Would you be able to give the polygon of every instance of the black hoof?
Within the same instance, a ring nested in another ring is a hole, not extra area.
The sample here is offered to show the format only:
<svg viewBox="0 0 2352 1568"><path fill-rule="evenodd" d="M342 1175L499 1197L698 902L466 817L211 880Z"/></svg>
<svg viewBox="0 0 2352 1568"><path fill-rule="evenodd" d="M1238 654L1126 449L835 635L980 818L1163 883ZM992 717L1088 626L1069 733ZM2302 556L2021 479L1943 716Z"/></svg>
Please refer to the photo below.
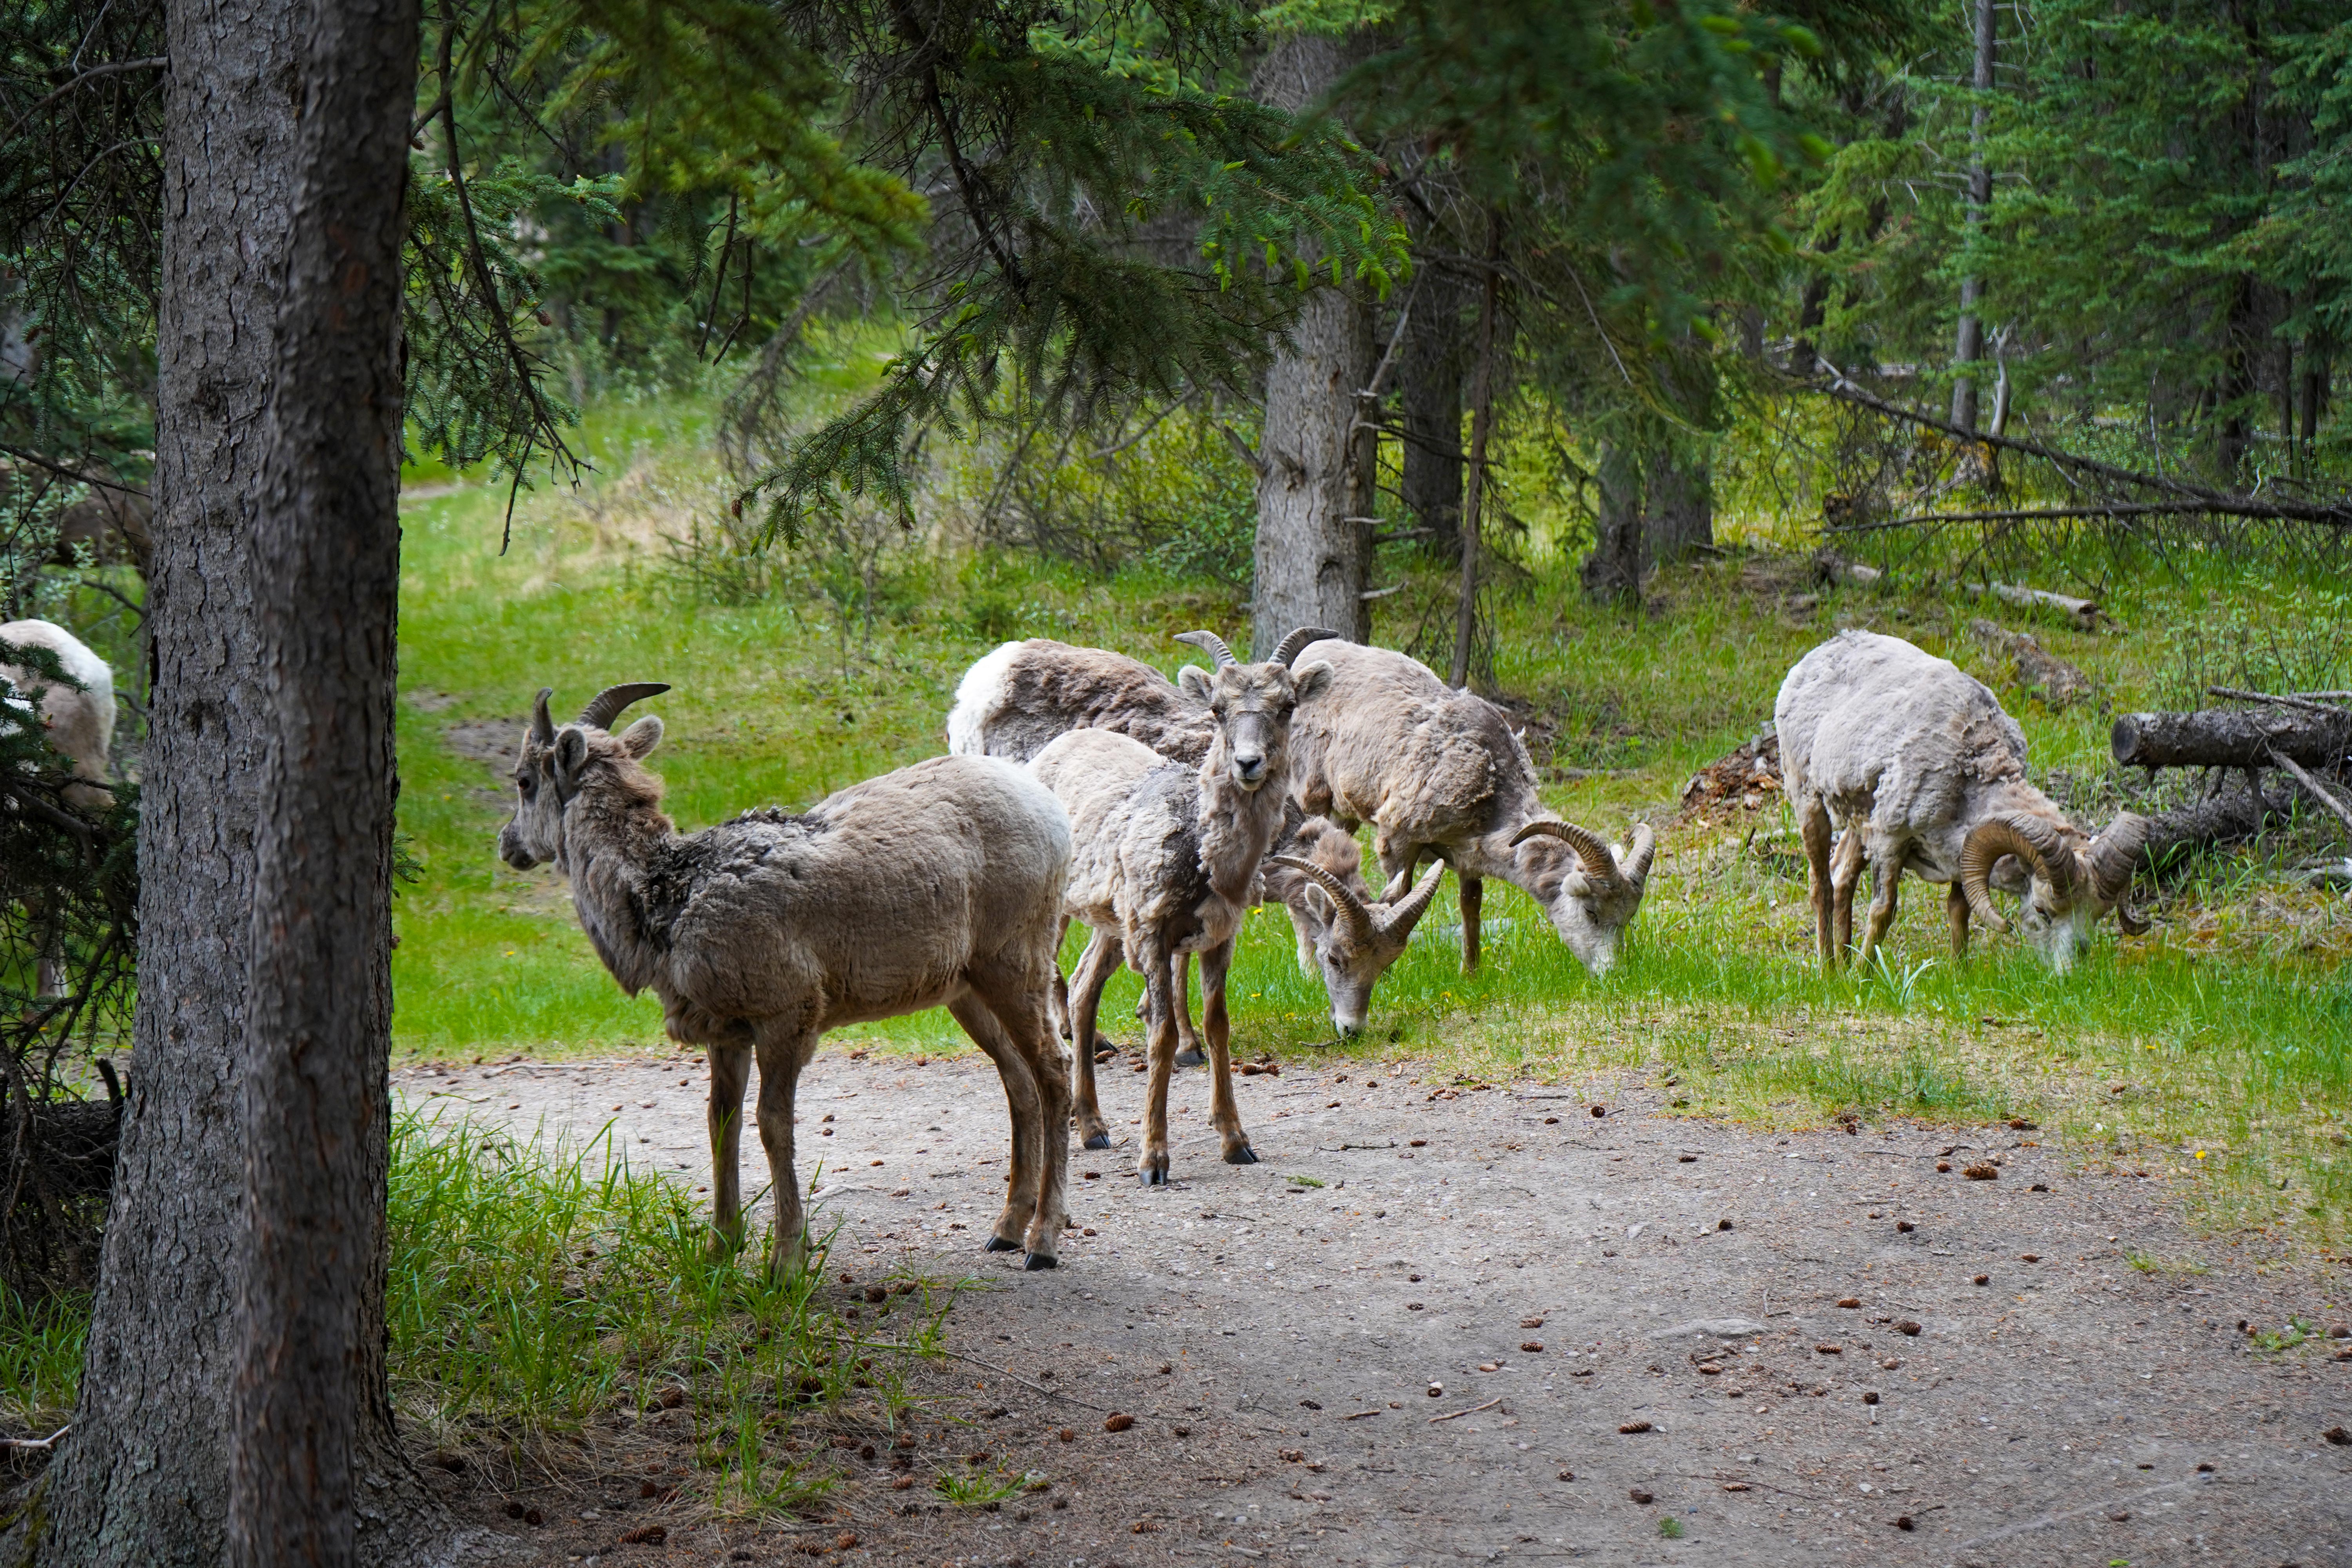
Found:
<svg viewBox="0 0 2352 1568"><path fill-rule="evenodd" d="M1027 1256L1024 1264L1024 1271L1038 1271L1058 1268L1058 1260L1055 1256L1033 1252Z"/></svg>
<svg viewBox="0 0 2352 1568"><path fill-rule="evenodd" d="M984 1250L992 1253L1016 1250L1020 1248L1021 1243L992 1235L984 1244Z"/></svg>
<svg viewBox="0 0 2352 1568"><path fill-rule="evenodd" d="M1223 1157L1225 1163L1239 1165L1259 1163L1259 1158L1249 1145L1244 1144L1234 1151L1225 1153Z"/></svg>
<svg viewBox="0 0 2352 1568"><path fill-rule="evenodd" d="M1206 1066L1209 1059L1205 1054L1192 1049L1179 1052L1174 1058L1174 1065L1183 1068L1197 1068Z"/></svg>
<svg viewBox="0 0 2352 1568"><path fill-rule="evenodd" d="M1149 1170L1139 1173L1139 1180L1141 1185L1149 1187L1171 1184L1171 1178L1167 1172L1159 1170Z"/></svg>
<svg viewBox="0 0 2352 1568"><path fill-rule="evenodd" d="M1098 1150L1107 1149L1111 1146L1111 1139L1107 1131L1088 1136L1084 1140L1082 1147L1088 1150Z"/></svg>

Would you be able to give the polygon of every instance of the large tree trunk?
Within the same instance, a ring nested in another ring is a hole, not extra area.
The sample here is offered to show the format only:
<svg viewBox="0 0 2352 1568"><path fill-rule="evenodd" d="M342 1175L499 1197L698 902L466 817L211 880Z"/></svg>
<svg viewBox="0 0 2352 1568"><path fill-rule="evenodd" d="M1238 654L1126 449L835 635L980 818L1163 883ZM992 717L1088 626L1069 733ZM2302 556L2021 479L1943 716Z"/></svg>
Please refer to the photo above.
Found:
<svg viewBox="0 0 2352 1568"><path fill-rule="evenodd" d="M1433 267L1424 273L1413 298L1405 342L1402 384L1404 438L1402 444L1401 498L1418 528L1428 531L1423 547L1434 558L1450 561L1458 557L1464 492L1464 461L1461 448L1465 363L1461 289L1457 280Z"/></svg>
<svg viewBox="0 0 2352 1568"><path fill-rule="evenodd" d="M140 967L130 1093L73 1435L47 1479L40 1560L81 1568L217 1565L226 1555L228 1335L237 1294L236 1231L243 1152L235 1063L245 1028L253 837L265 710L247 557L260 484L262 425L291 194L286 160L294 143L297 5L290 0L250 0L235 9L174 5L167 26L173 72L166 126L162 289L159 302L154 544L148 603L152 681L140 823Z"/></svg>
<svg viewBox="0 0 2352 1568"><path fill-rule="evenodd" d="M231 1560L248 1568L382 1558L387 1498L362 1493L362 1474L402 1493L412 1520L421 1495L394 1437L383 1356L394 755L394 619L397 596L402 211L420 29L416 0L345 0L318 11L308 38L289 264L278 310L263 498L254 542L257 626L268 720L256 838L248 1030L243 1076L245 1141L241 1285L231 1398L229 1521Z"/></svg>
<svg viewBox="0 0 2352 1568"><path fill-rule="evenodd" d="M1651 455L1645 482L1647 552L1654 563L1682 562L1713 545L1713 499L1711 468L1704 458L1684 456L1662 447Z"/></svg>
<svg viewBox="0 0 2352 1568"><path fill-rule="evenodd" d="M1345 287L1322 287L1309 296L1289 341L1279 346L1267 373L1265 405L1257 463L1253 649L1260 659L1292 628L1319 625L1360 640L1369 636L1369 614L1363 599L1370 552L1369 447L1375 434L1368 421L1359 427L1357 392L1365 386L1373 358L1371 310ZM1301 35L1283 42L1260 69L1255 86L1261 101L1294 111L1316 100L1336 82L1346 62L1346 47L1336 39Z"/></svg>
<svg viewBox="0 0 2352 1568"><path fill-rule="evenodd" d="M1589 595L1601 599L1638 600L1642 581L1651 564L1641 468L1633 447L1622 439L1611 439L1602 444L1599 468L1599 507L1595 547L1581 568L1582 584Z"/></svg>

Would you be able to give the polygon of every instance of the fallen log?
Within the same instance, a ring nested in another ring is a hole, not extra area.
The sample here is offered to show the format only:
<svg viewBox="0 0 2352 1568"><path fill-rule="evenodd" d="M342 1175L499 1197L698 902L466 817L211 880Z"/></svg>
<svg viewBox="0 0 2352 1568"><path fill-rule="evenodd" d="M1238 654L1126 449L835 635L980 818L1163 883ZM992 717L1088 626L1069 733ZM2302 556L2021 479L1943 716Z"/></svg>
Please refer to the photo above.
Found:
<svg viewBox="0 0 2352 1568"><path fill-rule="evenodd" d="M1993 622L1980 617L1970 621L1969 629L1979 641L2007 656L2020 684L2039 693L2052 710L2062 709L2093 693L2093 683L2079 668L2045 650L2037 639L2027 634L2011 632Z"/></svg>
<svg viewBox="0 0 2352 1568"><path fill-rule="evenodd" d="M1979 593L2022 608L2053 611L2064 617L2079 630L2086 632L2095 631L2104 612L2095 601L2024 586L1995 582L1979 589Z"/></svg>
<svg viewBox="0 0 2352 1568"><path fill-rule="evenodd" d="M2335 772L2352 748L2352 715L2328 716L2298 711L2218 709L2191 711L2141 712L2119 716L2111 731L2111 752L2117 763L2145 767L2221 767L2254 769L2273 765L2273 755L2285 756L2307 766Z"/></svg>
<svg viewBox="0 0 2352 1568"><path fill-rule="evenodd" d="M2285 808L2254 792L2241 789L2155 816L2140 858L2143 869L2160 878L2197 851L2251 840L2270 827L2286 826L2290 819Z"/></svg>

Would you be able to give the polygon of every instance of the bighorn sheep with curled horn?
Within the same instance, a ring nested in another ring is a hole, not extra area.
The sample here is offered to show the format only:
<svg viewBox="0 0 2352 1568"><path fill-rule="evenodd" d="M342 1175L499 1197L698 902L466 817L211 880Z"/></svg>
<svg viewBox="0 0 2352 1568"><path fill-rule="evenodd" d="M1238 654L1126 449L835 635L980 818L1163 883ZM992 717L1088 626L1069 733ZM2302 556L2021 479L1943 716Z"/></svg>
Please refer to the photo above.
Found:
<svg viewBox="0 0 2352 1568"><path fill-rule="evenodd" d="M963 679L946 724L950 752L1029 760L1057 736L1083 727L1110 730L1135 739L1171 761L1197 765L1209 751L1216 725L1205 702L1141 661L1115 653L1043 639L1007 642L974 664ZM1411 896L1394 903L1383 901L1360 879L1360 856L1350 836L1322 817L1308 816L1293 806L1265 862L1256 898L1284 904L1295 926L1302 971L1321 973L1336 1029L1348 1035L1362 1028L1373 986L1403 952L1413 927L1431 903L1443 868L1434 868ZM1171 981L1181 1066L1205 1060L1191 1022L1186 980L1192 954L1177 952ZM1312 626L1294 630L1273 650L1268 662L1289 668L1303 647L1336 635ZM1309 861L1346 885L1335 893L1315 872L1295 868Z"/></svg>
<svg viewBox="0 0 2352 1568"><path fill-rule="evenodd" d="M1477 965L1483 879L1493 876L1534 897L1570 951L1596 975L1614 963L1623 932L1642 902L1655 848L1650 827L1637 824L1630 848L1620 852L1580 826L1552 817L1541 805L1531 760L1504 712L1480 697L1448 687L1426 667L1402 654L1335 639L1314 642L1297 656L1329 663L1335 671L1328 694L1303 710L1294 731L1293 795L1306 810L1329 816L1346 829L1370 820L1390 899L1401 893L1423 857L1432 855L1452 865L1459 884L1465 973Z"/></svg>
<svg viewBox="0 0 2352 1568"><path fill-rule="evenodd" d="M1183 634L1216 658L1213 672L1189 665L1181 674L1181 688L1206 705L1215 724L1209 750L1197 767L1170 761L1132 738L1100 729L1076 730L1048 743L1029 765L1069 811L1076 850L1064 910L1095 932L1070 984L1068 1005L1072 1040L1090 1046L1102 985L1123 957L1145 980L1150 1037L1149 1101L1137 1174L1147 1186L1169 1181L1166 1100L1176 1054L1172 964L1185 952L1199 953L1205 995L1203 1019L1212 1070L1213 1118L1227 1163L1256 1162L1240 1121L1230 1078L1224 984L1239 928L1254 899L1262 858L1284 823L1286 738L1296 710L1330 679L1328 668L1312 663L1294 672L1282 663L1240 664L1213 633ZM1110 1140L1096 1099L1091 1049L1076 1051L1076 1112L1084 1146L1106 1149Z"/></svg>
<svg viewBox="0 0 2352 1568"><path fill-rule="evenodd" d="M2022 893L2021 934L2062 974L2093 924L2111 909L2130 935L2148 929L2127 901L2132 874L2148 829L2147 820L2126 811L2095 838L2075 827L2026 776L2027 744L2021 730L1987 686L1900 638L1848 630L1808 653L1783 679L1775 709L1787 798L1798 817L1808 858L1819 951L1824 968L1833 968L1852 941L1853 896L1866 864L1877 889L1859 956L1866 963L1895 916L1900 876L1906 868L1927 881L1949 883L1947 903L1955 955L1966 953L1970 912L1996 931L2009 928L1989 897L1992 882ZM1832 860L1832 828L1843 830Z"/></svg>
<svg viewBox="0 0 2352 1568"><path fill-rule="evenodd" d="M663 736L659 719L644 717L615 737L606 728L629 704L669 688L631 683L602 691L573 723L555 726L542 689L516 767L517 810L499 836L500 856L518 869L551 861L570 879L577 916L609 971L631 995L649 985L661 998L670 1036L709 1049L715 1220L723 1237L740 1237L739 1151L743 1096L754 1055L761 1072L756 1121L771 1166L776 1215L771 1267L780 1274L798 1267L803 1244L801 1189L793 1171L793 1101L797 1078L825 1030L945 1005L998 1068L1012 1113L1012 1174L1005 1205L986 1245L991 1251L1026 1247L1029 1268L1053 1268L1065 1214L1068 1082L1048 1015L1060 904L1072 858L1068 819L1055 797L1018 766L987 758L938 757L840 790L797 816L766 809L683 837L661 810L662 782L640 764Z"/></svg>

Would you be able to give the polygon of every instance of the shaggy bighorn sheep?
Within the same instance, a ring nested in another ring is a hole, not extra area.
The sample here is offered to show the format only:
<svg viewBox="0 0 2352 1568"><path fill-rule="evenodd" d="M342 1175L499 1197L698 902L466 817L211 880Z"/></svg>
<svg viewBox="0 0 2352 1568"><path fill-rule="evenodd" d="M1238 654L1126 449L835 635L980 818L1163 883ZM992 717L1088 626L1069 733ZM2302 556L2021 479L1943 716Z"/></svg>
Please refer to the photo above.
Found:
<svg viewBox="0 0 2352 1568"><path fill-rule="evenodd" d="M1214 672L1186 667L1182 687L1207 705L1216 725L1210 749L1197 768L1169 761L1131 738L1104 730L1076 730L1045 746L1030 766L1069 812L1076 850L1064 910L1096 933L1069 985L1070 1038L1090 1046L1102 984L1123 957L1145 980L1150 1035L1149 1106L1137 1173L1147 1186L1170 1180L1165 1100L1176 1054L1171 960L1188 951L1201 955L1215 1124L1226 1163L1249 1164L1256 1159L1241 1127L1228 1071L1228 1028L1223 991L1237 932L1254 897L1262 858L1284 823L1286 744L1295 709L1329 680L1328 668L1311 664L1294 673L1282 663L1239 664L1213 633L1190 633L1183 638L1207 647L1218 661ZM1076 1110L1085 1147L1106 1148L1110 1141L1096 1099L1092 1051L1076 1050Z"/></svg>
<svg viewBox="0 0 2352 1568"><path fill-rule="evenodd" d="M49 681L36 670L0 664L0 675L15 690L5 705L27 714L37 710L51 746L68 760L74 775L86 783L67 787L66 802L86 811L101 811L113 803L107 778L116 710L110 670L103 659L63 628L44 620L29 619L0 625L0 646L16 648L47 648L56 653L59 668L81 688Z"/></svg>
<svg viewBox="0 0 2352 1568"><path fill-rule="evenodd" d="M2126 812L2095 838L2085 835L2025 777L2028 743L1989 689L1951 664L1895 637L1849 630L1811 650L1784 679L1775 709L1787 798L1799 819L1808 858L1819 950L1824 967L1834 967L1852 940L1853 890L1866 864L1877 890L1859 956L1865 964L1896 914L1899 878L1906 868L1927 881L1949 883L1947 904L1955 954L1966 953L1970 911L1997 931L2009 926L1990 903L1989 881L2022 891L2021 933L2060 973L2070 968L2076 945L2111 908L2126 933L2148 929L2126 901L2132 873L2149 824ZM1832 864L1832 826L1843 829Z"/></svg>
<svg viewBox="0 0 2352 1568"><path fill-rule="evenodd" d="M1059 910L1072 855L1068 819L1054 797L1017 766L985 758L934 758L839 791L797 816L764 809L683 837L660 808L663 784L640 764L663 735L659 720L644 717L615 737L606 728L627 705L669 688L638 683L607 689L571 724L555 727L542 689L516 768L517 814L499 834L499 854L518 869L551 861L570 878L576 914L608 970L631 995L649 985L661 998L670 1036L709 1048L715 1216L722 1235L740 1237L739 1146L743 1097L753 1054L761 1069L756 1123L770 1163L775 1206L773 1270L796 1268L803 1243L800 1187L793 1171L793 1099L798 1075L824 1031L944 1005L998 1068L1013 1115L1012 1173L1007 1201L986 1245L991 1251L1025 1247L1029 1268L1053 1268L1065 1212L1068 1082L1048 1015Z"/></svg>
<svg viewBox="0 0 2352 1568"><path fill-rule="evenodd" d="M1623 931L1639 909L1655 850L1650 827L1637 824L1630 849L1621 853L1581 826L1549 816L1540 805L1532 762L1504 712L1482 699L1447 686L1424 666L1404 655L1334 639L1311 644L1297 656L1329 663L1335 671L1328 695L1302 710L1294 731L1293 795L1306 810L1329 816L1346 829L1370 820L1389 898L1400 894L1424 854L1450 863L1459 881L1465 973L1477 965L1483 878L1496 877L1525 890L1542 906L1565 944L1597 975L1614 963Z"/></svg>
<svg viewBox="0 0 2352 1568"><path fill-rule="evenodd" d="M1005 643L974 665L962 679L947 726L950 752L1029 760L1055 737L1078 728L1100 728L1128 735L1171 761L1195 765L1207 755L1216 726L1208 706L1149 665L1118 654L1041 639ZM1301 969L1324 977L1335 1027L1344 1034L1361 1029L1373 985L1402 952L1414 926L1432 900L1421 889L1393 905L1376 898L1360 876L1360 855L1349 835L1323 819L1292 810L1267 861L1256 900L1285 904L1297 931ZM1171 979L1181 1066L1205 1060L1191 1022L1186 978L1192 955L1180 950ZM1288 668L1303 647L1334 636L1322 628L1299 628L1285 637L1269 660ZM1281 868L1278 858L1314 861L1349 885L1346 895L1331 894L1315 874ZM1426 879L1431 895L1442 868Z"/></svg>

